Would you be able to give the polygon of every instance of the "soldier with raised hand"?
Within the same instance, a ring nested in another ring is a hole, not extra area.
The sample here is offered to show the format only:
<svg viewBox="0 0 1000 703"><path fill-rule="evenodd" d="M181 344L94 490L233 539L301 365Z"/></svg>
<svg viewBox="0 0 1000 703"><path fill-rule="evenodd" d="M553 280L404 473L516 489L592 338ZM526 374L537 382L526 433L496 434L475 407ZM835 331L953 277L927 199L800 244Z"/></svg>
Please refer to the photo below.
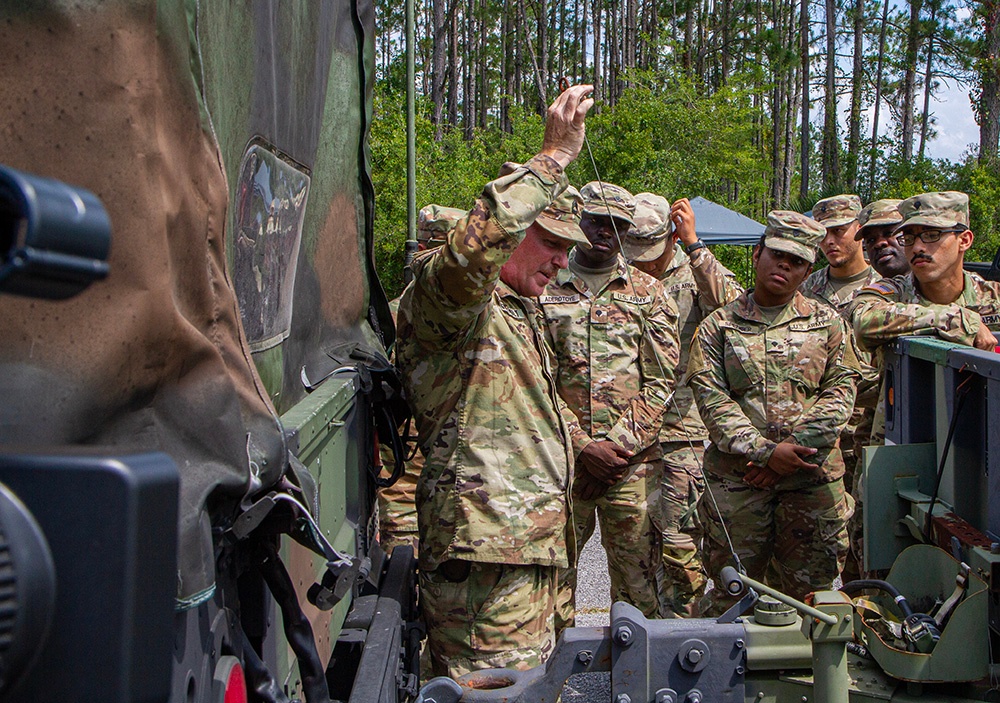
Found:
<svg viewBox="0 0 1000 703"><path fill-rule="evenodd" d="M590 246L585 238L566 231L556 234L535 220L566 189L565 167L576 158L583 144L585 115L592 105L591 86L575 86L563 92L548 109L542 151L512 173L488 183L466 218L460 221L443 246L413 260L414 279L403 293L398 315L397 362L403 374L425 463L416 494L420 529L420 590L434 673L453 675L490 667L529 668L543 663L553 648L557 569L567 567L567 532L573 459L569 439L574 419L556 392L553 361L533 299L566 263L571 245Z"/></svg>
<svg viewBox="0 0 1000 703"><path fill-rule="evenodd" d="M664 197L650 193L641 193L636 196L635 222L622 241L623 253L634 266L659 280L678 309L681 355L676 377L682 378L687 367L691 341L700 322L711 312L738 297L742 290L733 273L724 267L697 236L694 212L687 197L670 204ZM708 433L698 413L691 388L680 384L668 408L660 438L663 455L663 476L660 499L662 538L662 570L658 583L662 617L692 617L697 615L697 605L707 583L707 575L701 558L702 529L697 516L697 507L704 491L703 458Z"/></svg>
<svg viewBox="0 0 1000 703"><path fill-rule="evenodd" d="M595 530L595 515L600 519L602 539L608 558L612 600L629 602L649 617L658 617L660 610L655 581L660 559L659 494L661 475L661 454L658 439L667 402L675 383L675 370L679 360L676 308L666 297L660 283L640 271L629 268L620 255L620 238L632 224L633 198L624 188L608 183L591 182L581 189L581 227L592 247L574 249L567 270L559 273L539 298L553 350L558 362L557 385L561 396L580 422L572 439L577 461L573 490L573 522L576 544L583 546ZM561 620L571 626L577 576L575 562L560 575Z"/></svg>
<svg viewBox="0 0 1000 703"><path fill-rule="evenodd" d="M388 553L397 546L407 545L412 547L415 555L419 555L417 510L415 497L417 482L423 467L423 457L418 451L407 458L404 472L394 484L378 490L379 530L381 547ZM427 251L443 244L447 236L468 213L460 209L431 204L424 207L418 212L417 225L418 252ZM390 445L383 441L380 445L380 458L384 466L391 467L395 459ZM392 321L396 321L400 297L389 302ZM409 437L404 445L409 448Z"/></svg>
<svg viewBox="0 0 1000 703"><path fill-rule="evenodd" d="M910 273L872 284L859 291L851 309L855 335L864 348L874 349L901 336L912 335L935 335L945 340L992 351L998 343L994 332L1000 329L1000 285L963 270L964 256L973 243L974 235L969 228L969 199L965 193L949 191L925 193L905 199L897 205L902 220L896 227L911 267Z"/></svg>
<svg viewBox="0 0 1000 703"><path fill-rule="evenodd" d="M862 241L871 264L882 277L889 278L909 273L910 268L899 233L895 231L897 226L902 220L902 215L898 212L899 199L883 199L874 202L863 208L858 217L859 228L854 238Z"/></svg>
<svg viewBox="0 0 1000 703"><path fill-rule="evenodd" d="M732 558L722 519L746 573L800 599L816 590L830 588L843 565L848 547L846 526L853 505L843 486L844 465L837 439L851 414L860 367L846 323L831 307L807 298L797 291L813 264L825 228L807 216L788 211L771 211L764 235L752 254L757 279L753 289L705 318L694 337L686 376L711 439L704 466L709 492L698 509L705 528L709 573L715 576ZM715 588L706 596L704 612L715 613L725 606L726 594Z"/></svg>

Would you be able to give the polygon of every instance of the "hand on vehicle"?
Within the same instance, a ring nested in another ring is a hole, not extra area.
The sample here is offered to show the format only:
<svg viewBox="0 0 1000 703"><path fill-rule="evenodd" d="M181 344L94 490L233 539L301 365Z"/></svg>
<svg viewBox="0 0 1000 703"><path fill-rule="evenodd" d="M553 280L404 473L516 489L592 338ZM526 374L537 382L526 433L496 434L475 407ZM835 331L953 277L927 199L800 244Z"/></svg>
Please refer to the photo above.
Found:
<svg viewBox="0 0 1000 703"><path fill-rule="evenodd" d="M998 343L996 337L981 320L974 343L975 348L988 351L994 351Z"/></svg>
<svg viewBox="0 0 1000 703"><path fill-rule="evenodd" d="M611 440L594 441L586 447L579 455L578 462L586 472L606 485L610 485L618 481L626 473L632 453Z"/></svg>
<svg viewBox="0 0 1000 703"><path fill-rule="evenodd" d="M767 464L767 468L781 476L790 475L800 470L818 470L818 465L805 462L804 459L816 453L815 448L801 446L786 440L777 444Z"/></svg>
<svg viewBox="0 0 1000 703"><path fill-rule="evenodd" d="M548 155L554 159L564 168L578 156L583 146L585 134L585 116L594 103L592 98L593 86L584 84L570 87L559 95L548 109L542 149L540 153Z"/></svg>

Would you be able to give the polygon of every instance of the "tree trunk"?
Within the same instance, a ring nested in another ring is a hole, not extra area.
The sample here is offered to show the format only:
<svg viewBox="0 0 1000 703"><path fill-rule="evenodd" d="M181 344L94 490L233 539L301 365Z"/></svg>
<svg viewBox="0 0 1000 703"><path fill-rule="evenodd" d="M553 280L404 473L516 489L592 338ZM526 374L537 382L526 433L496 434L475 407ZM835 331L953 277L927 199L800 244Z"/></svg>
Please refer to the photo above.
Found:
<svg viewBox="0 0 1000 703"><path fill-rule="evenodd" d="M981 61L982 65L980 77L981 89L977 112L980 128L979 163L997 167L998 157L998 142L1000 142L1000 2L996 0L983 0L980 8L984 20Z"/></svg>
<svg viewBox="0 0 1000 703"><path fill-rule="evenodd" d="M878 153L878 131L884 61L886 42L887 20L889 0L884 0L880 31L875 83L876 87L874 102L869 181L869 199L874 198L875 189L876 161Z"/></svg>
<svg viewBox="0 0 1000 703"><path fill-rule="evenodd" d="M692 69L693 61L695 25L695 3L699 0L687 0L684 21L684 40L682 58L682 65L686 73L690 78Z"/></svg>
<svg viewBox="0 0 1000 703"><path fill-rule="evenodd" d="M849 129L846 170L847 188L852 193L856 192L858 177L858 156L860 148L862 86L864 65L863 44L865 7L864 0L855 0L854 9L853 26L854 46L853 50L852 89L849 122Z"/></svg>
<svg viewBox="0 0 1000 703"><path fill-rule="evenodd" d="M901 102L902 110L901 122L902 150L902 161L908 164L912 161L914 130L914 113L916 78L916 66L920 45L920 15L922 8L923 0L909 0L910 12L904 56L904 71Z"/></svg>
<svg viewBox="0 0 1000 703"><path fill-rule="evenodd" d="M472 69L473 61L472 50L474 46L472 39L473 11L473 0L467 0L463 26L464 30L463 59L462 65L463 81L463 117L464 138L468 141L472 141L474 121L473 89L473 80Z"/></svg>
<svg viewBox="0 0 1000 703"><path fill-rule="evenodd" d="M810 36L809 23L809 0L801 0L800 25L800 57L802 70L801 81L802 108L801 115L800 183L799 196L803 201L808 197L809 189L809 163L810 159L809 128L809 80L810 76L809 55Z"/></svg>
<svg viewBox="0 0 1000 703"><path fill-rule="evenodd" d="M442 123L444 104L445 61L446 41L445 0L433 0L432 7L433 20L431 74L431 97L433 109L432 116L432 122L435 126L434 140L441 141L443 134L443 127Z"/></svg>
<svg viewBox="0 0 1000 703"><path fill-rule="evenodd" d="M458 57L459 32L458 27L458 0L450 0L448 12L450 17L448 82L447 100L448 104L448 121L452 129L458 125L458 102L459 94L458 71L459 64Z"/></svg>
<svg viewBox="0 0 1000 703"><path fill-rule="evenodd" d="M933 89L933 76L932 72L933 66L934 39L936 31L936 14L937 4L931 1L931 12L926 53L926 59L924 79L924 96L921 129L918 153L918 162L924 160L925 149L929 128L929 104L931 93Z"/></svg>
<svg viewBox="0 0 1000 703"><path fill-rule="evenodd" d="M836 67L836 0L825 0L826 18L826 55L824 117L824 123L821 152L822 158L823 185L825 190L830 191L838 188L840 183L838 126L837 122Z"/></svg>
<svg viewBox="0 0 1000 703"><path fill-rule="evenodd" d="M595 87L594 96L596 101L595 108L595 112L599 112L604 98L604 91L602 83L602 0L593 0L591 7L592 20L594 28L593 55L594 87Z"/></svg>

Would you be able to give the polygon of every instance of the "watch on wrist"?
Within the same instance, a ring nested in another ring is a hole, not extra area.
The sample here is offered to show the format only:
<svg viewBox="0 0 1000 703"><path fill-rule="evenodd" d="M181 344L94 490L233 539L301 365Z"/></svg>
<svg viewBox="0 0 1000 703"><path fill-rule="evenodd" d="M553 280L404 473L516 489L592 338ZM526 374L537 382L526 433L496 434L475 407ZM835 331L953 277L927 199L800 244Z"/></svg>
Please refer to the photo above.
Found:
<svg viewBox="0 0 1000 703"><path fill-rule="evenodd" d="M693 254L696 251L703 248L706 248L707 246L702 240L698 239L693 243L689 245L685 246L685 252L689 255Z"/></svg>

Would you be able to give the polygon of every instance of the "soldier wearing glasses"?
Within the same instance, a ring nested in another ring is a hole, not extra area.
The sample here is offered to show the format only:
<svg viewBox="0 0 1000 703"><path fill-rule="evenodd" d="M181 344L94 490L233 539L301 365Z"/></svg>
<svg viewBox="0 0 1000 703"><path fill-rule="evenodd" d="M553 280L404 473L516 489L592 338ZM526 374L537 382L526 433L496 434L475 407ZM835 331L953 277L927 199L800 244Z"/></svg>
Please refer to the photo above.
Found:
<svg viewBox="0 0 1000 703"><path fill-rule="evenodd" d="M969 198L963 193L951 191L920 194L903 201L897 206L902 220L895 230L900 236L911 270L909 274L877 282L860 290L852 307L852 321L858 341L868 349L874 349L902 335L935 335L945 340L992 351L997 344L996 331L1000 329L1000 285L963 270L964 254L972 245L974 236L969 227Z"/></svg>

